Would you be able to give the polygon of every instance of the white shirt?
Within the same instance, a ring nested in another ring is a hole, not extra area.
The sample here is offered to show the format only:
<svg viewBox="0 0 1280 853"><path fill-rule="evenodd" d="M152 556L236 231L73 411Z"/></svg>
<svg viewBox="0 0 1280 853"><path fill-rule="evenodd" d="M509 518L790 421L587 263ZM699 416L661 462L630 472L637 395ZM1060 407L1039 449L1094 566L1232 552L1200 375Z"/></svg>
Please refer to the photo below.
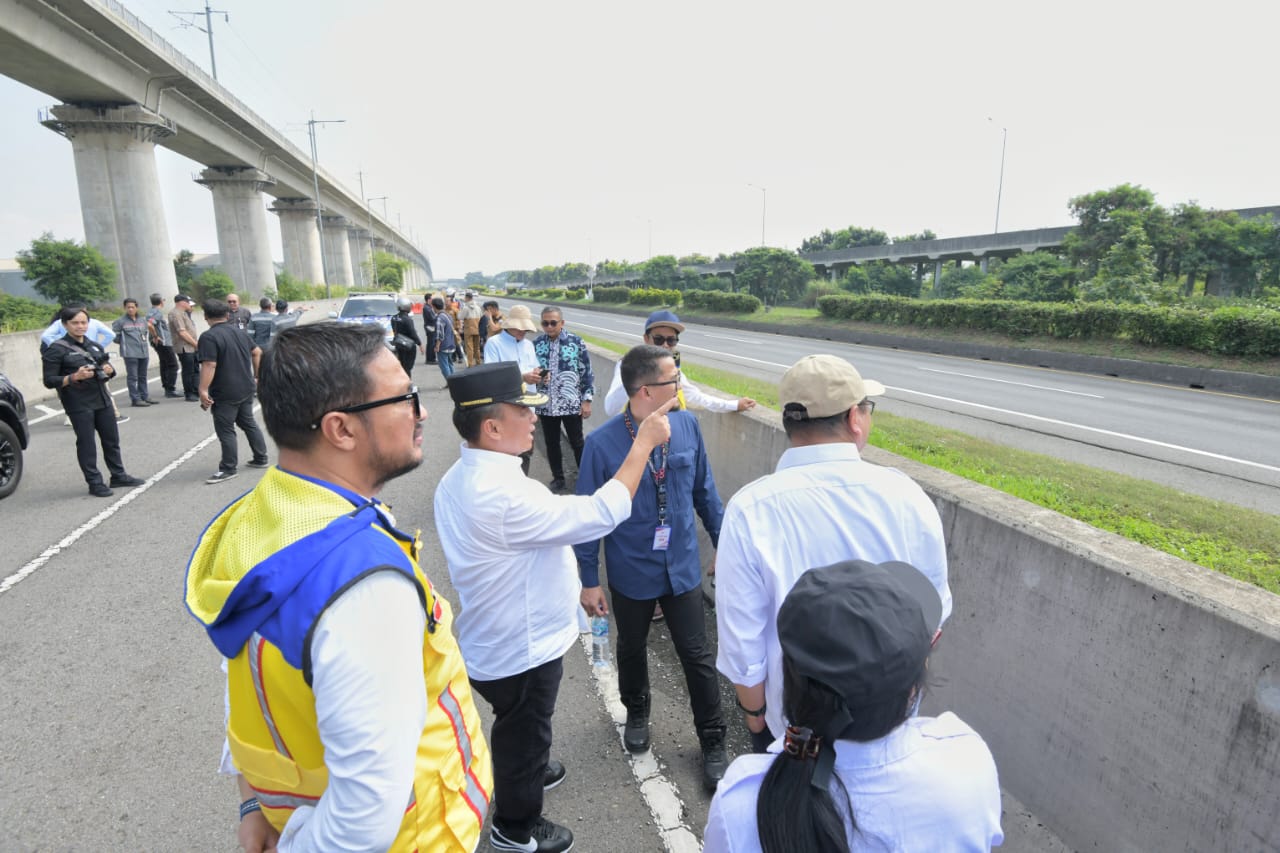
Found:
<svg viewBox="0 0 1280 853"><path fill-rule="evenodd" d="M849 839L851 851L954 853L984 852L1002 843L1000 789L993 757L981 737L949 711L936 718L913 717L885 737L868 743L837 740L834 773L844 785L858 829ZM710 807L704 838L704 853L760 853L756 818L758 794L765 775L774 760L795 760L771 755L746 755L735 760L720 783ZM837 809L847 816L838 784L830 785ZM780 753L780 739L769 750Z"/></svg>
<svg viewBox="0 0 1280 853"><path fill-rule="evenodd" d="M484 346L483 359L486 364L501 361L513 361L517 363L522 374L539 369L540 365L528 333L524 339L518 341L508 332L504 330L488 339ZM535 392L535 386L526 383L525 387L527 392L531 393Z"/></svg>
<svg viewBox="0 0 1280 853"><path fill-rule="evenodd" d="M284 828L278 846L279 853L309 853L313 851L386 851L400 828L414 776L417 749L426 720L427 702L422 653L426 616L412 582L400 572L381 571L364 578L341 595L318 619L311 644L315 709L330 782L315 807L296 808ZM236 773L225 744L221 771Z"/></svg>
<svg viewBox="0 0 1280 853"><path fill-rule="evenodd" d="M863 462L854 443L831 443L785 450L774 473L749 483L729 500L722 525L716 564L717 668L733 683L750 687L765 682L766 721L775 735L785 730L782 708L782 654L777 638L776 615L787 593L804 571L856 558L871 562L902 561L913 565L934 583L942 600L944 623L952 609L943 532L937 509L921 488L901 471Z"/></svg>
<svg viewBox="0 0 1280 853"><path fill-rule="evenodd" d="M453 624L470 677L485 682L525 672L562 656L578 637L581 583L571 545L604 537L631 514L632 500L627 487L612 479L590 496L555 496L541 483L523 476L518 456L471 448L463 443L460 458L438 483L434 498L434 519L461 609Z"/></svg>
<svg viewBox="0 0 1280 853"><path fill-rule="evenodd" d="M707 394L682 376L679 388L683 392L686 405L692 409L703 409L714 413L737 412L738 399L724 398ZM611 417L620 413L629 399L621 380L621 358L615 364L612 381L604 402L605 414Z"/></svg>

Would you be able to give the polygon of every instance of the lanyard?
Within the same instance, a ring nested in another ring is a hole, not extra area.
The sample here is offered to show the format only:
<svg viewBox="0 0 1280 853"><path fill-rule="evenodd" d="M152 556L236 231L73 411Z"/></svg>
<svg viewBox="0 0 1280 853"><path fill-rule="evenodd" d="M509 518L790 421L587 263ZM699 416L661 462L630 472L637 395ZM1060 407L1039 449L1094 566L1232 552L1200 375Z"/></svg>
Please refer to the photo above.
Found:
<svg viewBox="0 0 1280 853"><path fill-rule="evenodd" d="M667 464L669 452L669 439L659 447L661 466L655 468L652 454L647 458L646 463L657 492L657 506L660 526L666 526L667 504ZM623 421L633 442L637 436L637 432L628 403L623 412Z"/></svg>

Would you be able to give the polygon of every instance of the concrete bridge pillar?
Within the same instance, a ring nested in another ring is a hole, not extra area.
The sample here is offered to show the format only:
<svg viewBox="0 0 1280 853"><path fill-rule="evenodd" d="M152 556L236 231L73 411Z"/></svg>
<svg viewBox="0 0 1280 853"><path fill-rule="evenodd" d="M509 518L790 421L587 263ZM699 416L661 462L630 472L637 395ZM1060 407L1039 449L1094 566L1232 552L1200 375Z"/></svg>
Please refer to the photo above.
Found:
<svg viewBox="0 0 1280 853"><path fill-rule="evenodd" d="M934 262L933 284L932 286L934 298L940 296L940 280L943 268L943 261L939 259Z"/></svg>
<svg viewBox="0 0 1280 853"><path fill-rule="evenodd" d="M325 256L325 268L328 273L330 283L350 287L355 283L355 278L348 237L349 222L344 217L336 215L323 215L323 245Z"/></svg>
<svg viewBox="0 0 1280 853"><path fill-rule="evenodd" d="M348 225L346 232L346 237L348 241L348 249L354 280L354 286L361 290L369 290L368 272L365 268L369 259L367 248L363 253L360 238L363 229Z"/></svg>
<svg viewBox="0 0 1280 853"><path fill-rule="evenodd" d="M312 199L304 198L278 198L270 209L280 217L285 271L299 280L314 284L324 283L324 274L319 233L316 221L317 206Z"/></svg>
<svg viewBox="0 0 1280 853"><path fill-rule="evenodd" d="M984 275L988 272L988 257L984 254L979 260L979 264L980 270Z"/></svg>
<svg viewBox="0 0 1280 853"><path fill-rule="evenodd" d="M117 266L118 276L115 286L119 295L137 298L144 306L150 293L157 292L171 300L177 293L172 247L168 236L154 151L156 141L176 133L173 122L137 104L121 106L54 106L42 124L69 139L72 145L86 240Z"/></svg>
<svg viewBox="0 0 1280 853"><path fill-rule="evenodd" d="M276 183L270 175L251 167L214 167L202 170L196 182L210 189L213 196L215 221L222 269L230 276L246 305L255 304L267 289L275 288L275 271L270 247L263 191Z"/></svg>

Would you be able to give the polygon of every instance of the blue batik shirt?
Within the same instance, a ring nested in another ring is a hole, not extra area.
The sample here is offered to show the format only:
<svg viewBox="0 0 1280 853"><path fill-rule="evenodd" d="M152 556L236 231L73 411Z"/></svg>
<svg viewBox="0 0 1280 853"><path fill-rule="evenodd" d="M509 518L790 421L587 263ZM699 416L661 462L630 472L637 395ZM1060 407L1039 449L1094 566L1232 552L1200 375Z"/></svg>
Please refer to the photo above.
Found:
<svg viewBox="0 0 1280 853"><path fill-rule="evenodd" d="M533 346L540 367L549 370L544 390L550 401L536 410L539 415L557 417L580 414L583 401L592 401L594 390L594 377L587 348L581 338L566 331L562 331L554 340L544 333L534 340Z"/></svg>

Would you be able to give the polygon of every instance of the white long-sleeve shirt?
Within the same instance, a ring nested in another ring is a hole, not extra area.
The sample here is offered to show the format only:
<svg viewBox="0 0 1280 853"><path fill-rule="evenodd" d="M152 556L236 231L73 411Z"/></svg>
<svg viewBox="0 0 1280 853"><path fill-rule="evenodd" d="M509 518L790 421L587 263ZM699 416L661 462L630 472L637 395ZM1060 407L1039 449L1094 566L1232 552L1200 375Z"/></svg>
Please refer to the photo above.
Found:
<svg viewBox="0 0 1280 853"><path fill-rule="evenodd" d="M527 334L524 339L518 340L506 330L489 338L483 348L483 357L485 364L501 361L513 361L517 363L522 375L530 371L539 369L540 365L531 341ZM526 383L525 388L528 393L534 393L537 386Z"/></svg>
<svg viewBox="0 0 1280 853"><path fill-rule="evenodd" d="M736 493L726 507L718 545L716 567L717 668L733 683L748 686L765 683L766 723L776 736L785 731L782 696L782 653L777 637L776 615L784 599L800 575L810 569L856 559L872 562L901 561L912 565L932 581L941 598L943 623L952 611L943 531L938 511L921 487L900 471L863 462L855 444L843 442L791 448L784 452L774 474L759 478Z"/></svg>
<svg viewBox="0 0 1280 853"><path fill-rule="evenodd" d="M571 545L602 538L630 516L633 500L623 483L611 479L591 496L555 496L545 485L522 475L519 456L472 448L463 443L460 458L438 483L434 500L435 523L461 609L453 625L471 679L489 681L522 673L562 656L578 638L581 583Z"/></svg>
<svg viewBox="0 0 1280 853"><path fill-rule="evenodd" d="M738 403L736 399L726 398L708 395L681 375L680 390L688 407L692 409L703 409L715 413L736 412ZM629 399L621 379L621 358L615 364L614 374L604 404L605 414L611 417L620 413Z"/></svg>
<svg viewBox="0 0 1280 853"><path fill-rule="evenodd" d="M315 711L330 780L316 807L298 807L290 817L279 839L279 853L319 853L323 851L385 851L391 845L402 821L406 794L413 782L417 749L426 719L428 701L423 670L422 647L426 617L411 580L398 572L378 572L359 581L328 607L317 622L311 644ZM224 743L222 773L236 772Z"/></svg>

